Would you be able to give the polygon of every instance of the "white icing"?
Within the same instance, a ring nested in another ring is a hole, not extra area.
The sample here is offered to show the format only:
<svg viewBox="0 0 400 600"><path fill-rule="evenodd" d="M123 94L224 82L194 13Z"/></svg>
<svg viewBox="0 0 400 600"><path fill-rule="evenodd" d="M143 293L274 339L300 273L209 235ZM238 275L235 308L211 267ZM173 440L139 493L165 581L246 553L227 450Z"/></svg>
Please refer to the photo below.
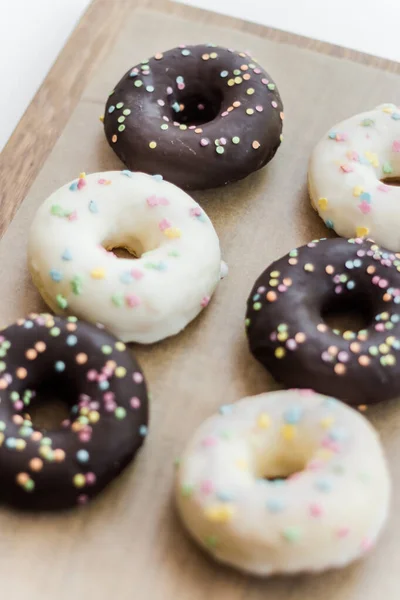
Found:
<svg viewBox="0 0 400 600"><path fill-rule="evenodd" d="M342 566L362 556L375 542L387 517L390 495L390 481L382 449L376 432L362 415L343 403L307 390L290 390L262 394L222 408L221 413L206 420L195 433L182 456L177 473L176 498L179 512L192 537L217 560L253 574L262 575L316 571ZM286 476L296 471L296 475L277 483L264 477Z"/></svg>
<svg viewBox="0 0 400 600"><path fill-rule="evenodd" d="M81 175L79 179L64 186L50 196L38 210L31 227L28 253L30 270L34 281L47 304L58 314L70 313L92 322L100 322L122 340L144 343L156 342L181 331L208 303L220 280L221 264L219 240L208 216L190 196L172 184L146 174L124 171ZM138 259L119 258L104 249L125 247L140 254Z"/></svg>
<svg viewBox="0 0 400 600"><path fill-rule="evenodd" d="M315 148L312 154L309 167L309 188L312 204L326 224L340 235L347 238L367 236L383 246L395 252L400 251L400 229L397 224L400 219L400 187L382 184L383 179L400 177L400 109L392 104L384 104L373 110L352 117L331 128Z"/></svg>

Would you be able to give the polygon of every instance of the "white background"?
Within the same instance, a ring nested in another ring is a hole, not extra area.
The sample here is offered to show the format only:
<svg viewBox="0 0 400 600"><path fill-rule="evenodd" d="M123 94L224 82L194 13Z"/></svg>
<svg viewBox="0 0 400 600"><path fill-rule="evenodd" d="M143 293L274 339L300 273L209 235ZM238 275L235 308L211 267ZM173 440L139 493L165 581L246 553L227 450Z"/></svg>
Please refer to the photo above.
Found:
<svg viewBox="0 0 400 600"><path fill-rule="evenodd" d="M175 0L185 3L308 36L395 60L400 61L400 0ZM0 150L2 149L75 25L91 0L0 0ZM43 114L44 125L47 118Z"/></svg>

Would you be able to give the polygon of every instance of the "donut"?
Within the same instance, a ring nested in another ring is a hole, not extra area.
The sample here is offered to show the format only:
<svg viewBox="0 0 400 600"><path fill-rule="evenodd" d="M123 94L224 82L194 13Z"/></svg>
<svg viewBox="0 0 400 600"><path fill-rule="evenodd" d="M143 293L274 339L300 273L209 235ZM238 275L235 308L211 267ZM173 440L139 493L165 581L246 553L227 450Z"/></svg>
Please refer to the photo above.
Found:
<svg viewBox="0 0 400 600"><path fill-rule="evenodd" d="M395 252L400 251L400 231L396 224L400 217L400 188L396 186L396 178L400 178L400 108L392 104L384 104L372 110L352 117L332 127L314 149L310 161L308 177L311 202L328 228L333 229L342 237L367 236Z"/></svg>
<svg viewBox="0 0 400 600"><path fill-rule="evenodd" d="M289 390L262 394L241 400L235 404L222 406L219 413L206 420L193 435L180 460L176 481L176 502L181 519L194 540L216 560L246 572L260 576L304 572L315 572L335 567L341 567L360 557L372 548L387 518L390 498L390 479L377 433L361 414L337 400L308 391Z"/></svg>
<svg viewBox="0 0 400 600"><path fill-rule="evenodd" d="M400 392L400 254L394 254L371 241L358 238L346 240L339 238L315 240L297 249L271 264L257 280L247 302L246 329L251 352L271 373L275 379L287 387L306 388L311 387L318 392L332 395L352 405L369 404L396 397ZM324 321L330 314L354 312L365 326L358 331L333 329Z"/></svg>
<svg viewBox="0 0 400 600"><path fill-rule="evenodd" d="M47 314L31 314L0 331L0 501L24 509L43 510L64 509L84 504L96 495L128 465L142 444L147 432L148 414L146 384L140 367L123 343L102 328L77 320L73 315L65 319ZM70 407L70 415L58 429L46 430L36 427L28 411L40 398L44 383L53 395L61 394Z"/></svg>
<svg viewBox="0 0 400 600"><path fill-rule="evenodd" d="M153 343L178 333L207 306L225 269L221 262L219 239L208 216L192 198L178 188L159 177L127 171L91 174L87 176L83 173L75 180L56 191L40 207L31 226L28 247L28 263L33 280L44 300L56 314L65 315L71 313L90 322L101 322L120 339L127 342ZM130 258L118 257L111 251L116 248L127 248L131 254Z"/></svg>
<svg viewBox="0 0 400 600"><path fill-rule="evenodd" d="M165 179L184 189L205 189L220 186L242 179L267 164L275 155L282 138L283 105L276 85L270 76L249 54L208 44L192 46L180 46L141 62L126 73L113 90L106 104L104 119L105 134L110 146L128 168L152 174L161 173Z"/></svg>

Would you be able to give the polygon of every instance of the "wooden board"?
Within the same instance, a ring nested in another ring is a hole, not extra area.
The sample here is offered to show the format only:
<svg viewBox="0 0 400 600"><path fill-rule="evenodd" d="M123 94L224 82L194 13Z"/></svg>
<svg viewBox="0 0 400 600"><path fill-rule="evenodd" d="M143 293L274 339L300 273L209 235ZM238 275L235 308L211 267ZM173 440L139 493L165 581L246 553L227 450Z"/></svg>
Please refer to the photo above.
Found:
<svg viewBox="0 0 400 600"><path fill-rule="evenodd" d="M345 117L385 101L395 101L400 93L399 65L226 18L176 5L148 3L146 8L128 0L114 2L98 0L89 11L5 149L1 160L2 192L0 211L4 231L30 184L34 184L0 244L2 296L0 322L5 324L28 311L43 307L26 271L26 237L33 214L46 195L81 172L117 168L121 165L107 145L98 119L108 92L126 69L145 57L182 42L211 41L252 51L277 81L286 107L285 142L268 168L235 185L195 195L211 217L220 236L224 257L230 267L229 277L223 281L210 307L183 334L152 347L134 348L149 380L152 395L150 436L137 461L90 506L63 515L23 515L4 508L0 512L0 568L1 594L14 600L80 600L85 598L131 600L202 600L207 597L225 600L305 600L374 600L381 595L387 600L399 599L397 539L400 534L400 468L396 459L400 452L400 410L394 401L373 408L367 413L378 428L389 457L395 492L390 524L376 550L366 560L341 571L312 576L260 580L246 577L212 563L187 538L175 515L171 498L174 460L197 425L222 404L275 387L271 379L248 353L243 328L244 304L254 279L266 265L292 248L327 233L323 225L310 208L306 188L307 161L313 145L330 125Z"/></svg>

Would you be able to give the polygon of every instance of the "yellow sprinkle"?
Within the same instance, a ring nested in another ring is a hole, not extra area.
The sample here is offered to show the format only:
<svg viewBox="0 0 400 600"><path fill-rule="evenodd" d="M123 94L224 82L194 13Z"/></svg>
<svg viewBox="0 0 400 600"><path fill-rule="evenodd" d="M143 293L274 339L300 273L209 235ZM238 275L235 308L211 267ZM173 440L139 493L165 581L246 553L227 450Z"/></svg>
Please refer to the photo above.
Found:
<svg viewBox="0 0 400 600"><path fill-rule="evenodd" d="M104 115L100 115L102 116L99 116L99 120L102 122L104 122Z"/></svg>
<svg viewBox="0 0 400 600"><path fill-rule="evenodd" d="M393 113L393 108L388 106L386 106L381 110L386 113L391 114Z"/></svg>
<svg viewBox="0 0 400 600"><path fill-rule="evenodd" d="M357 238L361 238L367 236L369 233L369 229L366 227L361 227L361 226L356 228L356 236Z"/></svg>
<svg viewBox="0 0 400 600"><path fill-rule="evenodd" d="M227 83L230 87L234 85L235 83L234 79L229 79Z"/></svg>
<svg viewBox="0 0 400 600"><path fill-rule="evenodd" d="M170 227L164 230L164 235L166 235L169 239L180 238L181 236L181 230L178 228Z"/></svg>
<svg viewBox="0 0 400 600"><path fill-rule="evenodd" d="M386 357L386 364L390 366L394 366L396 363L396 359L394 355L390 354L389 353Z"/></svg>
<svg viewBox="0 0 400 600"><path fill-rule="evenodd" d="M150 149L155 149L157 147L157 143L155 141L151 141L149 144Z"/></svg>
<svg viewBox="0 0 400 600"><path fill-rule="evenodd" d="M282 347L278 347L277 349L276 347L275 353L274 351L275 357L279 359L284 357L285 355L285 349Z"/></svg>
<svg viewBox="0 0 400 600"><path fill-rule="evenodd" d="M234 80L236 84L238 84L242 83L243 80L242 77L237 76Z"/></svg>
<svg viewBox="0 0 400 600"><path fill-rule="evenodd" d="M363 192L364 191L362 187L360 186L355 186L353 189L353 194L355 197L359 197Z"/></svg>
<svg viewBox="0 0 400 600"><path fill-rule="evenodd" d="M288 441L292 440L296 435L297 431L296 427L294 425L290 424L284 424L281 429L281 433L284 439Z"/></svg>
<svg viewBox="0 0 400 600"><path fill-rule="evenodd" d="M98 269L93 269L90 274L93 279L104 279L106 275L106 273L104 269L102 268L96 268Z"/></svg>
<svg viewBox="0 0 400 600"><path fill-rule="evenodd" d="M270 277L273 278L279 277L280 273L280 271L273 271L272 273L271 271Z"/></svg>
<svg viewBox="0 0 400 600"><path fill-rule="evenodd" d="M271 419L269 415L267 413L263 413L261 414L260 414L257 420L257 423L258 427L265 429L269 427L271 423Z"/></svg>
<svg viewBox="0 0 400 600"><path fill-rule="evenodd" d="M86 480L84 475L82 474L76 474L73 478L73 483L75 487L80 488L85 486Z"/></svg>
<svg viewBox="0 0 400 600"><path fill-rule="evenodd" d="M386 343L385 345L384 343L379 345L379 351L383 354L388 354L390 350L390 348Z"/></svg>
<svg viewBox="0 0 400 600"><path fill-rule="evenodd" d="M115 369L114 373L117 378L122 378L126 376L127 371L125 367L121 366L120 366Z"/></svg>
<svg viewBox="0 0 400 600"><path fill-rule="evenodd" d="M377 167L379 167L379 159L376 153L366 152L365 151L365 155L368 160L372 166Z"/></svg>
<svg viewBox="0 0 400 600"><path fill-rule="evenodd" d="M310 263L306 263L304 266L304 270L308 272L313 272L315 267L314 266L314 265Z"/></svg>
<svg viewBox="0 0 400 600"><path fill-rule="evenodd" d="M269 281L269 285L272 287L274 287L278 286L279 282L278 279L270 279Z"/></svg>
<svg viewBox="0 0 400 600"><path fill-rule="evenodd" d="M100 417L100 415L98 411L90 411L88 416L90 423L96 423L99 421Z"/></svg>
<svg viewBox="0 0 400 600"><path fill-rule="evenodd" d="M83 172L79 174L79 179L84 179L86 176L86 174L87 173Z"/></svg>
<svg viewBox="0 0 400 600"><path fill-rule="evenodd" d="M328 429L334 424L335 420L335 418L331 416L330 416L322 419L321 419L320 423L323 428Z"/></svg>
<svg viewBox="0 0 400 600"><path fill-rule="evenodd" d="M253 95L255 91L254 88L248 88L246 93L249 95Z"/></svg>
<svg viewBox="0 0 400 600"><path fill-rule="evenodd" d="M281 332L280 331L277 335L277 339L281 342L285 342L288 338L288 333L285 331Z"/></svg>
<svg viewBox="0 0 400 600"><path fill-rule="evenodd" d="M4 441L5 437L4 433L0 432L0 447L1 447Z"/></svg>
<svg viewBox="0 0 400 600"><path fill-rule="evenodd" d="M236 462L236 464L237 468L243 471L247 471L248 469L248 464L246 460L244 459L238 459Z"/></svg>
<svg viewBox="0 0 400 600"><path fill-rule="evenodd" d="M396 340L397 339L393 336L390 336L385 340L388 345L390 346L394 345L393 344Z"/></svg>
<svg viewBox="0 0 400 600"><path fill-rule="evenodd" d="M207 519L212 522L217 523L226 523L230 521L233 517L235 512L235 508L229 504L216 504L210 506L206 508L204 512Z"/></svg>
<svg viewBox="0 0 400 600"><path fill-rule="evenodd" d="M342 337L347 341L351 340L354 336L354 332L350 330L346 330L345 332L344 330Z"/></svg>
<svg viewBox="0 0 400 600"><path fill-rule="evenodd" d="M323 197L318 200L318 205L321 211L322 210L326 210L328 206L328 202L327 198Z"/></svg>
<svg viewBox="0 0 400 600"><path fill-rule="evenodd" d="M115 343L115 346L116 350L121 351L125 351L126 347L126 346L123 342L119 341Z"/></svg>

